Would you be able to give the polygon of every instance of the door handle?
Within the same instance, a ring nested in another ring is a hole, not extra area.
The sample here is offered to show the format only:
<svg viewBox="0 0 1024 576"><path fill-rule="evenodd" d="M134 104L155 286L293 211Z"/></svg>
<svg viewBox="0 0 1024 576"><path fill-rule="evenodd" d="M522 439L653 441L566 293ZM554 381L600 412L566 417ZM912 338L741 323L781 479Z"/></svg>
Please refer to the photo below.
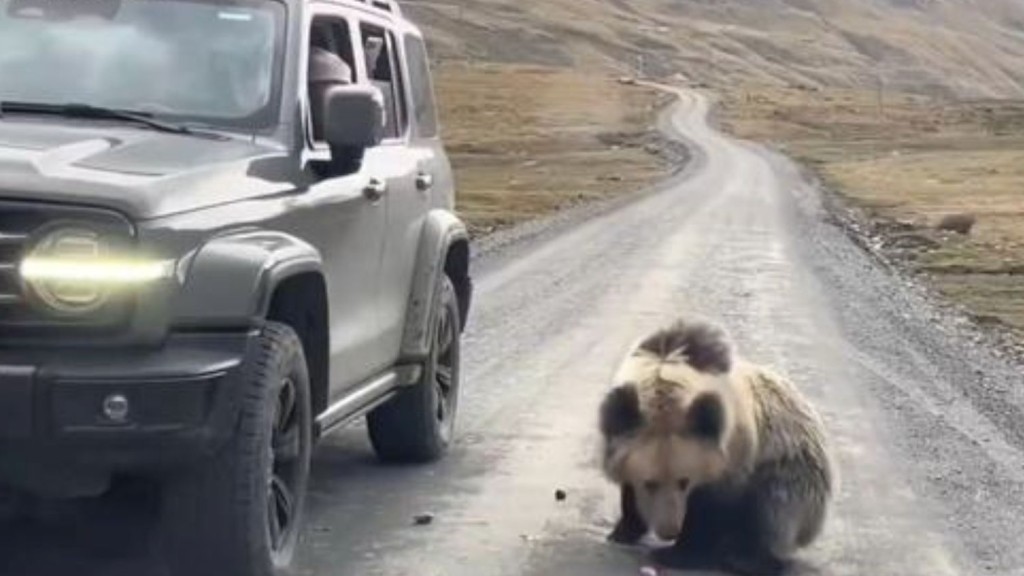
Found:
<svg viewBox="0 0 1024 576"><path fill-rule="evenodd" d="M418 191L425 192L429 190L433 187L434 180L432 175L428 173L424 173L420 172L416 179L416 186Z"/></svg>
<svg viewBox="0 0 1024 576"><path fill-rule="evenodd" d="M387 193L387 184L386 182L376 178L371 178L367 184L363 187L363 196L373 202L377 202Z"/></svg>

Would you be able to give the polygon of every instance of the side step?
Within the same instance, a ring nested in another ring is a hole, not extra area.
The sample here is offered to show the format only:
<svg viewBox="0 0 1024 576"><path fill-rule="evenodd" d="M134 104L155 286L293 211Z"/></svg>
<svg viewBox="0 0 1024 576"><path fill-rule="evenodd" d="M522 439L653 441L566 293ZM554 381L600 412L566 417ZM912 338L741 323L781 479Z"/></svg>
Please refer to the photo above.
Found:
<svg viewBox="0 0 1024 576"><path fill-rule="evenodd" d="M357 388L351 393L341 398L332 404L321 414L315 420L314 437L319 438L349 423L391 399L398 390L399 376L398 371L389 371L369 381Z"/></svg>
<svg viewBox="0 0 1024 576"><path fill-rule="evenodd" d="M422 373L422 367L416 363L397 366L355 388L353 392L337 400L315 419L313 437L318 439L364 415L391 399L401 388L417 384L420 380Z"/></svg>

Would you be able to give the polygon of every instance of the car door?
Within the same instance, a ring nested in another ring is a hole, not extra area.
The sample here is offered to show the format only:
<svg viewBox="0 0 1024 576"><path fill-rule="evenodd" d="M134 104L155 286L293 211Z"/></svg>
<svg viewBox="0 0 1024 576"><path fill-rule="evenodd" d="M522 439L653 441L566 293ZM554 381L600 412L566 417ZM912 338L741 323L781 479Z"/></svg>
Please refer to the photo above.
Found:
<svg viewBox="0 0 1024 576"><path fill-rule="evenodd" d="M394 362L398 357L405 316L416 259L416 249L424 215L429 208L429 195L417 189L417 178L420 170L420 156L415 149L410 122L410 111L405 71L401 64L401 51L395 31L383 22L365 19L360 26L363 45L366 51L367 73L372 82L385 94L388 141L375 152L370 170L389 185L386 201L387 219L381 268L379 317L381 322L382 338L380 352L388 362Z"/></svg>
<svg viewBox="0 0 1024 576"><path fill-rule="evenodd" d="M380 267L386 221L385 187L375 179L388 177L381 169L383 152L371 149L358 173L340 176L328 175L318 178L307 193L311 213L301 220L299 234L312 240L322 254L326 279L329 307L331 370L331 398L336 398L383 369L380 350L382 330L378 315ZM314 5L309 41L340 56L352 68L354 82L365 81L365 70L359 61L361 57L355 21L343 11L331 6ZM310 124L308 131L309 155L312 166L331 158L327 144L319 141Z"/></svg>

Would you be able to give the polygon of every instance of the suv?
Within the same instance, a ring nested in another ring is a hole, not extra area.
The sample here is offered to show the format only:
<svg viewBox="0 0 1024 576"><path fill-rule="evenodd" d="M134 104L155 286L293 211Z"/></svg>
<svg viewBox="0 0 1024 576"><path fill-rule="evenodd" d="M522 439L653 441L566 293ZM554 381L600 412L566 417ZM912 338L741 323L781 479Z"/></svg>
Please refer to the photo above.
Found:
<svg viewBox="0 0 1024 576"><path fill-rule="evenodd" d="M471 301L467 228L453 213L453 178L439 135L423 36L391 1L369 0L0 0L0 363L0 482L8 494L54 499L104 495L117 478L156 479L162 504L156 528L162 556L174 573L191 575L276 575L291 563L308 483L311 448L320 436L365 415L373 448L385 461L424 462L442 457L451 440L459 386L459 344Z"/></svg>

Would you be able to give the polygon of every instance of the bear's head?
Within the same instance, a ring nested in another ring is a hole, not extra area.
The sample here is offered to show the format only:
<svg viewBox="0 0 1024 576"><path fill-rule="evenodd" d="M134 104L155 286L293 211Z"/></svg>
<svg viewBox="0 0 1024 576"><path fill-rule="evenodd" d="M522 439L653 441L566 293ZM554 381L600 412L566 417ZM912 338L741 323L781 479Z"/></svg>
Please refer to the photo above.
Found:
<svg viewBox="0 0 1024 576"><path fill-rule="evenodd" d="M721 333L703 325L678 325L671 331L665 331L641 344L624 362L615 378L620 384L607 394L601 408L601 428L605 441L604 469L613 482L632 487L639 513L659 538L672 541L680 534L686 514L688 498L694 489L717 481L728 471L729 459L727 452L734 433L735 405L729 374L731 366L728 347Z"/></svg>
<svg viewBox="0 0 1024 576"><path fill-rule="evenodd" d="M676 430L669 430L658 427L636 430L631 438L621 443L606 462L606 469L613 480L620 484L632 487L639 512L653 532L662 540L673 540L679 535L686 515L688 498L692 490L718 480L726 472L727 460L725 445L728 436L727 409L722 396L714 392L702 392L689 402Z"/></svg>

